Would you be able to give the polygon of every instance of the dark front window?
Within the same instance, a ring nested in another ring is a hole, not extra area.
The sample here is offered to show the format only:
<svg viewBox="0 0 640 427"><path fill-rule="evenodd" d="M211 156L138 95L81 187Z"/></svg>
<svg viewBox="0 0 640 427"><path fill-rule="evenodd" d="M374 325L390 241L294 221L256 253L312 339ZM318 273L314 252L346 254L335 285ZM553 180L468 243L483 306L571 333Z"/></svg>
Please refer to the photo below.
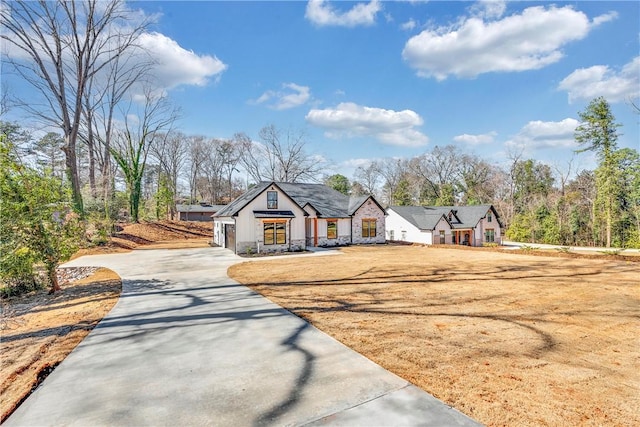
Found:
<svg viewBox="0 0 640 427"><path fill-rule="evenodd" d="M489 213L487 215L487 222L490 222L488 223L492 222L492 215L493 214Z"/></svg>
<svg viewBox="0 0 640 427"><path fill-rule="evenodd" d="M278 207L278 193L275 191L268 191L267 194L267 208L270 209L277 209Z"/></svg>
<svg viewBox="0 0 640 427"><path fill-rule="evenodd" d="M445 232L444 230L440 230L439 234L440 236L440 244L445 244Z"/></svg>
<svg viewBox="0 0 640 427"><path fill-rule="evenodd" d="M376 219L363 219L362 222L362 237L369 237L371 238L376 237Z"/></svg>
<svg viewBox="0 0 640 427"><path fill-rule="evenodd" d="M328 220L327 223L327 238L330 239L336 239L337 237L337 221L335 220Z"/></svg>
<svg viewBox="0 0 640 427"><path fill-rule="evenodd" d="M281 221L277 222L264 222L264 245L285 244L286 242L286 223Z"/></svg>
<svg viewBox="0 0 640 427"><path fill-rule="evenodd" d="M494 229L486 229L485 232L485 242L487 242L491 243L495 242L495 233Z"/></svg>

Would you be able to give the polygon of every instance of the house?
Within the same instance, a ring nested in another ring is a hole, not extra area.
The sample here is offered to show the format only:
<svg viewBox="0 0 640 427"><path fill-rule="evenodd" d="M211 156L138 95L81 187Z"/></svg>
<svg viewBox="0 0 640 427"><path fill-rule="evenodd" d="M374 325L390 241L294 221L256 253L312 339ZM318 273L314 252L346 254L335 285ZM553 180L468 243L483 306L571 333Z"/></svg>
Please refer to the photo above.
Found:
<svg viewBox="0 0 640 427"><path fill-rule="evenodd" d="M321 184L272 182L261 182L215 214L213 231L214 243L241 253L252 251L258 252L295 251L302 250L308 246L333 246L353 244L385 243L385 212L381 205L371 196L350 197Z"/></svg>
<svg viewBox="0 0 640 427"><path fill-rule="evenodd" d="M205 203L198 204L176 204L176 210L178 214L178 220L187 221L213 221L212 216L225 206L223 205L213 205Z"/></svg>
<svg viewBox="0 0 640 427"><path fill-rule="evenodd" d="M406 206L391 206L387 208L386 228L388 240L420 243L429 245L442 244L455 244L473 246L481 246L485 243L501 243L501 231L502 225L498 213L492 205L479 205L475 206L446 206L442 207Z"/></svg>

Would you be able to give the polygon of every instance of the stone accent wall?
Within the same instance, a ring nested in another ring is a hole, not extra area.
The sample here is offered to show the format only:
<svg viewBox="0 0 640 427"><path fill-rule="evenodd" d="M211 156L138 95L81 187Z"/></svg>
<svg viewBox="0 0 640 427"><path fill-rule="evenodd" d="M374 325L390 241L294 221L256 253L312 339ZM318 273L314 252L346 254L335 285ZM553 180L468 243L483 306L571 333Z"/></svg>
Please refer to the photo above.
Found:
<svg viewBox="0 0 640 427"><path fill-rule="evenodd" d="M326 247L333 246L344 246L350 244L350 236L339 236L335 239L329 239L325 237L319 237L318 240L318 246L323 247L328 246Z"/></svg>
<svg viewBox="0 0 640 427"><path fill-rule="evenodd" d="M353 239L352 243L357 244L385 243L385 216L383 211L370 199L362 205L354 215L352 221ZM367 218L376 219L376 237L374 238L362 237L362 219L369 219Z"/></svg>

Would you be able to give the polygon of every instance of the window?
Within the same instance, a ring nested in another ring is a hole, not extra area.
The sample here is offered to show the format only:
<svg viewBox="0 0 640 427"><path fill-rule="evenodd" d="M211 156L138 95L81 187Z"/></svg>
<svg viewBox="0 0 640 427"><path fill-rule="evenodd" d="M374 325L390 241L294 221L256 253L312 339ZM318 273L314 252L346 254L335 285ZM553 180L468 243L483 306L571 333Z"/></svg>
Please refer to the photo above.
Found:
<svg viewBox="0 0 640 427"><path fill-rule="evenodd" d="M327 238L330 239L336 239L337 237L337 221L335 220L327 220Z"/></svg>
<svg viewBox="0 0 640 427"><path fill-rule="evenodd" d="M277 222L263 222L264 232L264 245L285 244L286 242L286 223L282 221Z"/></svg>
<svg viewBox="0 0 640 427"><path fill-rule="evenodd" d="M362 222L362 237L369 237L371 238L376 237L376 219L363 219Z"/></svg>
<svg viewBox="0 0 640 427"><path fill-rule="evenodd" d="M445 232L444 230L440 230L439 232L440 240L440 244L445 244Z"/></svg>
<svg viewBox="0 0 640 427"><path fill-rule="evenodd" d="M495 233L494 229L486 229L485 232L485 242L487 242L491 243L495 242Z"/></svg>
<svg viewBox="0 0 640 427"><path fill-rule="evenodd" d="M406 231L401 231L401 239L402 241L406 241Z"/></svg>
<svg viewBox="0 0 640 427"><path fill-rule="evenodd" d="M278 207L278 193L275 191L268 191L267 194L267 208L270 209L277 209Z"/></svg>
<svg viewBox="0 0 640 427"><path fill-rule="evenodd" d="M487 222L491 223L492 221L492 215L490 211L487 215Z"/></svg>
<svg viewBox="0 0 640 427"><path fill-rule="evenodd" d="M394 239L394 230L389 230L389 236L390 236L389 240L393 241Z"/></svg>

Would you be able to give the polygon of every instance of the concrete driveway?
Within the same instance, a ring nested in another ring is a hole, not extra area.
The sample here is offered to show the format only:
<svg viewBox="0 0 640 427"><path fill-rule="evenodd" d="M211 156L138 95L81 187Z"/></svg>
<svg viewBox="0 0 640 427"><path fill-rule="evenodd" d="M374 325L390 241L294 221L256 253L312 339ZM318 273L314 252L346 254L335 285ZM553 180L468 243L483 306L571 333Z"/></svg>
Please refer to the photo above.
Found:
<svg viewBox="0 0 640 427"><path fill-rule="evenodd" d="M392 425L473 426L477 423L343 345L287 311L227 277L227 267L243 260L221 247L178 250L140 250L129 253L82 257L66 265L71 266L104 266L117 272L124 279L121 299L106 317L4 424L8 426L60 425L71 426L138 426L147 425L160 426L345 425Z"/></svg>

